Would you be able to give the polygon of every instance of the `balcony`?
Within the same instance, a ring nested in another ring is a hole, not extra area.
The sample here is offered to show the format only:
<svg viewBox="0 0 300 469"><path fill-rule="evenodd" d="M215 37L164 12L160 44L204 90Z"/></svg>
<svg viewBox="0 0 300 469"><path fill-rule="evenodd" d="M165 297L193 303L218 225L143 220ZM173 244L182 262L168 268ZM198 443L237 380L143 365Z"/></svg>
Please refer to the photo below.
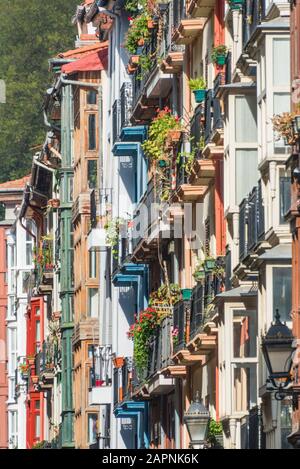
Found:
<svg viewBox="0 0 300 469"><path fill-rule="evenodd" d="M130 401L132 394L132 375L133 363L132 365L133 360L130 356L126 358L124 358L124 362L122 368L115 368L113 373L114 393L113 397L114 403L115 408L124 401Z"/></svg>
<svg viewBox="0 0 300 469"><path fill-rule="evenodd" d="M187 13L193 17L200 17L205 18L209 17L211 13L215 6L215 0L188 0L187 3Z"/></svg>
<svg viewBox="0 0 300 469"><path fill-rule="evenodd" d="M90 215L90 194L91 193L87 192L86 193L82 193L78 195L78 196L74 202L72 209L72 221L74 224L77 223L80 218L81 215Z"/></svg>
<svg viewBox="0 0 300 469"><path fill-rule="evenodd" d="M173 339L173 353L175 354L179 351L184 349L189 338L190 321L191 305L191 300L181 300L174 305L173 316L173 329L177 334Z"/></svg>
<svg viewBox="0 0 300 469"><path fill-rule="evenodd" d="M111 404L112 388L112 361L111 346L99 346L93 348L93 362L90 371L89 403L89 405Z"/></svg>
<svg viewBox="0 0 300 469"><path fill-rule="evenodd" d="M147 190L134 213L133 216L134 225L132 233L132 248L133 258L135 262L147 263L147 261L157 257L157 245L160 233L169 231L169 226L159 219L159 215L162 211L161 204L162 204L161 195L163 188L158 183L155 185L153 177L148 183Z"/></svg>
<svg viewBox="0 0 300 469"><path fill-rule="evenodd" d="M205 24L206 20L202 18L193 19L192 17L188 19L182 19L175 30L173 34L173 42L178 45L188 45L192 43L201 33Z"/></svg>
<svg viewBox="0 0 300 469"><path fill-rule="evenodd" d="M261 183L256 188L255 186L247 198L244 199L240 205L239 220L239 256L240 262L244 262L247 257L252 254L254 255L259 245L264 239L265 230L264 217L264 208L261 189Z"/></svg>
<svg viewBox="0 0 300 469"><path fill-rule="evenodd" d="M38 289L41 294L48 294L52 292L53 287L54 265L53 240L52 235L41 237L38 250L37 250L35 259L36 271L36 281Z"/></svg>
<svg viewBox="0 0 300 469"><path fill-rule="evenodd" d="M58 349L56 345L52 343L48 342L43 342L41 351L36 355L35 360L35 376L38 376L38 384L40 390L44 390L51 389L53 385L55 373L55 367L58 361Z"/></svg>

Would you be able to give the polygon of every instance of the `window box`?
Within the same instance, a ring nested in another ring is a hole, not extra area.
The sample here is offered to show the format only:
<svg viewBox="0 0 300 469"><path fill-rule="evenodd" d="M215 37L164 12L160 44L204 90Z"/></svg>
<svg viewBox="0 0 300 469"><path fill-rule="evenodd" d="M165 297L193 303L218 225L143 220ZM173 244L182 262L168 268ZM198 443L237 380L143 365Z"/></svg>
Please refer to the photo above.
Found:
<svg viewBox="0 0 300 469"><path fill-rule="evenodd" d="M205 89L198 89L200 90L195 90L193 91L195 98L196 103L201 103L205 101L206 97L207 90Z"/></svg>

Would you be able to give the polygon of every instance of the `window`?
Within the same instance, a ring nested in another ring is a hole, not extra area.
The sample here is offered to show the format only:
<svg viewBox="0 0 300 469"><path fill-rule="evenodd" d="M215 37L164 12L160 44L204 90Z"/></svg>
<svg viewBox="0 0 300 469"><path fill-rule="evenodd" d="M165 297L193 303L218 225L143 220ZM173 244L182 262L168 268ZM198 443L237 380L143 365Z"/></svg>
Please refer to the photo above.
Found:
<svg viewBox="0 0 300 469"><path fill-rule="evenodd" d="M96 105L97 103L97 92L95 90L91 90L87 92L87 104L90 105Z"/></svg>
<svg viewBox="0 0 300 469"><path fill-rule="evenodd" d="M276 115L281 114L284 112L289 112L290 110L290 94L286 92L274 92L273 101L274 114ZM278 137L278 136L275 131L274 138L274 142L275 152L280 153L285 152L285 143L284 139Z"/></svg>
<svg viewBox="0 0 300 469"><path fill-rule="evenodd" d="M31 275L30 272L23 272L22 275L22 290L23 294L28 293L30 286Z"/></svg>
<svg viewBox="0 0 300 469"><path fill-rule="evenodd" d="M274 38L273 43L273 82L274 86L285 86L290 83L290 40L287 38Z"/></svg>
<svg viewBox="0 0 300 469"><path fill-rule="evenodd" d="M89 251L89 277L95 279L93 278L97 278L97 255L96 251Z"/></svg>
<svg viewBox="0 0 300 469"><path fill-rule="evenodd" d="M67 200L70 202L74 201L73 200L73 177L69 176L71 177L68 177L68 191Z"/></svg>
<svg viewBox="0 0 300 469"><path fill-rule="evenodd" d="M91 446L91 444L95 444L97 441L97 436L98 418L98 414L88 414L88 442Z"/></svg>
<svg viewBox="0 0 300 469"><path fill-rule="evenodd" d="M292 431L292 403L287 401L288 402L284 401L281 404L281 415L280 420L281 426L280 424L281 430L281 448L284 449L292 449L293 447L288 442L288 435L290 435Z"/></svg>
<svg viewBox="0 0 300 469"><path fill-rule="evenodd" d="M254 96L236 96L235 101L235 112L236 116L235 125L235 139L238 144L243 142L254 143L257 141L257 110L256 101Z"/></svg>
<svg viewBox="0 0 300 469"><path fill-rule="evenodd" d="M88 150L93 151L91 150L96 150L96 115L94 114L89 114L88 117Z"/></svg>
<svg viewBox="0 0 300 469"><path fill-rule="evenodd" d="M292 283L292 269L289 267L273 267L273 311L274 317L277 309L278 309L280 315L281 321L291 321L291 315L292 305L291 301L292 295L291 289Z"/></svg>
<svg viewBox="0 0 300 469"><path fill-rule="evenodd" d="M99 294L98 288L89 288L88 291L88 316L91 317L98 317Z"/></svg>
<svg viewBox="0 0 300 469"><path fill-rule="evenodd" d="M291 179L288 177L280 177L280 224L282 224L286 223L285 216L290 209L291 203Z"/></svg>
<svg viewBox="0 0 300 469"><path fill-rule="evenodd" d="M10 437L9 444L11 449L17 448L18 440L18 415L16 411L9 411L9 433Z"/></svg>
<svg viewBox="0 0 300 469"><path fill-rule="evenodd" d="M97 167L98 163L97 160L88 160L88 185L90 189L95 189L97 186Z"/></svg>
<svg viewBox="0 0 300 469"><path fill-rule="evenodd" d="M26 220L26 227L28 231L26 231L26 264L27 266L32 265L33 255L33 238L30 233L33 233L34 231L34 226L32 221L30 220Z"/></svg>
<svg viewBox="0 0 300 469"><path fill-rule="evenodd" d="M257 185L258 175L258 155L256 149L241 149L236 151L236 202L238 206L242 201L251 191L253 187ZM245 174L247 174L247 178L245 178Z"/></svg>
<svg viewBox="0 0 300 469"><path fill-rule="evenodd" d="M233 394L234 412L246 412L250 409L256 404L257 398L257 379L256 364L250 365L242 365L238 364L233 366Z"/></svg>
<svg viewBox="0 0 300 469"><path fill-rule="evenodd" d="M233 358L243 358L256 357L257 353L256 347L257 329L256 320L255 315L251 314L244 310L235 310L233 313Z"/></svg>

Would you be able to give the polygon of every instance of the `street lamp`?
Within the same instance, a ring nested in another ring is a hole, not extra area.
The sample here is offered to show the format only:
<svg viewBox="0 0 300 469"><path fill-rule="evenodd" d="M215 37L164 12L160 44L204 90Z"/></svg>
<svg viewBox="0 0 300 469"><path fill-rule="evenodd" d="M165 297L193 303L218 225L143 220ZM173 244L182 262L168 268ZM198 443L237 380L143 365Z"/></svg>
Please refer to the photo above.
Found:
<svg viewBox="0 0 300 469"><path fill-rule="evenodd" d="M187 427L191 442L191 446L195 449L203 448L207 435L210 416L209 411L205 407L200 399L199 395L199 391L197 391L195 399L191 404L188 410L184 415L184 421Z"/></svg>
<svg viewBox="0 0 300 469"><path fill-rule="evenodd" d="M262 350L267 367L268 368L269 378L276 391L275 396L276 400L282 400L287 395L294 394L289 385L292 383L292 378L291 374L293 359L294 348L293 346L294 338L291 331L286 325L287 324L281 322L279 312L280 311L276 310L275 323L273 323L262 341Z"/></svg>

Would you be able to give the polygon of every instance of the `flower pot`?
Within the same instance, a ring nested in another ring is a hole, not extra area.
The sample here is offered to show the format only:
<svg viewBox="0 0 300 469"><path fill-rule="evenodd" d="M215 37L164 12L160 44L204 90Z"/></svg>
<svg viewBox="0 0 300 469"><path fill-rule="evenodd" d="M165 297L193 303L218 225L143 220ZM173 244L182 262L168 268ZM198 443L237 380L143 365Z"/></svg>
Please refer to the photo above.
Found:
<svg viewBox="0 0 300 469"><path fill-rule="evenodd" d="M158 165L160 168L164 168L167 167L167 161L162 159L160 160L158 160Z"/></svg>
<svg viewBox="0 0 300 469"><path fill-rule="evenodd" d="M139 63L140 59L140 55L132 55L130 58L130 62L129 62L132 67L136 66L136 68Z"/></svg>
<svg viewBox="0 0 300 469"><path fill-rule="evenodd" d="M121 368L123 366L124 362L124 357L117 357L113 360L114 364L114 367L117 368Z"/></svg>
<svg viewBox="0 0 300 469"><path fill-rule="evenodd" d="M209 271L214 269L215 265L215 259L208 259L204 261L204 267L206 271Z"/></svg>
<svg viewBox="0 0 300 469"><path fill-rule="evenodd" d="M155 24L153 20L151 18L149 21L148 19L147 25L148 29L153 29L155 28Z"/></svg>
<svg viewBox="0 0 300 469"><path fill-rule="evenodd" d="M129 64L127 66L127 73L130 75L134 74L136 71L136 66L133 66Z"/></svg>
<svg viewBox="0 0 300 469"><path fill-rule="evenodd" d="M183 289L181 290L182 294L182 298L184 301L188 301L191 300L192 294L192 289Z"/></svg>
<svg viewBox="0 0 300 469"><path fill-rule="evenodd" d="M142 47L143 45L144 47L145 42L144 38L140 38L142 39L139 39L138 44L138 46Z"/></svg>
<svg viewBox="0 0 300 469"><path fill-rule="evenodd" d="M203 103L201 102L205 101L206 95L206 90L204 89L200 89L198 90L194 90L193 92L195 97L196 103Z"/></svg>
<svg viewBox="0 0 300 469"><path fill-rule="evenodd" d="M233 10L242 8L243 4L244 4L244 0L230 0L229 5L230 3L230 9Z"/></svg>
<svg viewBox="0 0 300 469"><path fill-rule="evenodd" d="M29 366L31 366L35 364L35 358L28 358L27 361Z"/></svg>
<svg viewBox="0 0 300 469"><path fill-rule="evenodd" d="M226 56L225 54L221 54L217 56L216 60L216 64L219 66L224 66L226 62Z"/></svg>
<svg viewBox="0 0 300 469"><path fill-rule="evenodd" d="M39 377L34 375L32 376L31 377L33 385L34 384L38 384L39 380Z"/></svg>
<svg viewBox="0 0 300 469"><path fill-rule="evenodd" d="M54 208L58 208L60 205L60 200L58 199L50 199L48 202L49 206L53 207Z"/></svg>
<svg viewBox="0 0 300 469"><path fill-rule="evenodd" d="M172 142L179 142L181 138L181 134L182 134L181 130L170 130L168 135L168 139Z"/></svg>

